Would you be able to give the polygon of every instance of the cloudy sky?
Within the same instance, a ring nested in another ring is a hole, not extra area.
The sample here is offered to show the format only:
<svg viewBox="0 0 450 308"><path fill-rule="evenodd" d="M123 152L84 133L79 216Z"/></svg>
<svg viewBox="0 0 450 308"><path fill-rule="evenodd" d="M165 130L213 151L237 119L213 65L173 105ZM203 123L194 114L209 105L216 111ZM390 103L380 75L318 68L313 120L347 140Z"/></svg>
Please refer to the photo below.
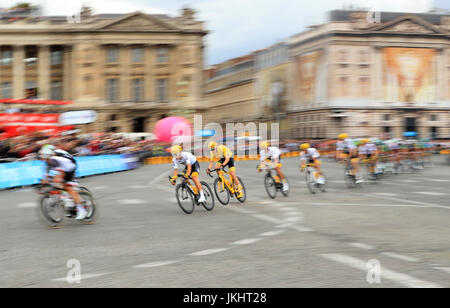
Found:
<svg viewBox="0 0 450 308"><path fill-rule="evenodd" d="M450 8L450 0L308 0L72 0L68 1L54 0L30 0L30 2L43 5L45 15L71 15L77 12L83 4L93 7L95 13L125 13L139 10L148 13L162 13L173 16L178 15L183 5L189 5L198 11L197 15L201 20L206 21L207 29L212 31L206 40L207 47L206 54L206 64L214 64L270 45L299 32L304 31L308 25L325 22L329 10L341 8L345 5L351 5L388 11L426 12L434 6ZM0 7L9 7L13 1L9 0L0 0Z"/></svg>

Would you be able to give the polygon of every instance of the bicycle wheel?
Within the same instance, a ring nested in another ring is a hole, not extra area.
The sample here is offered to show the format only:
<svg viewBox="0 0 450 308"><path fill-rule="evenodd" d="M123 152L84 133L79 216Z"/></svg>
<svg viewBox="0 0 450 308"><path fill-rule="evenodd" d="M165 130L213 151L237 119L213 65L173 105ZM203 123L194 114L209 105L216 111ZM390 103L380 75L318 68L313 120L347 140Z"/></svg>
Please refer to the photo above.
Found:
<svg viewBox="0 0 450 308"><path fill-rule="evenodd" d="M230 194L227 187L226 186L220 178L216 178L216 179L214 182L214 188L215 194L217 198L222 205L226 205L229 203L230 199Z"/></svg>
<svg viewBox="0 0 450 308"><path fill-rule="evenodd" d="M92 195L88 190L84 190L79 193L82 200L85 208L87 212L88 213L86 217L83 221L85 223L91 224L95 221L97 214L98 210L97 209L97 203L95 199Z"/></svg>
<svg viewBox="0 0 450 308"><path fill-rule="evenodd" d="M208 211L212 211L214 208L215 204L214 195L209 185L205 182L201 182L201 184L203 188L204 195L206 199L206 202L202 203L202 206Z"/></svg>
<svg viewBox="0 0 450 308"><path fill-rule="evenodd" d="M246 189L244 183L241 178L237 177L241 186L242 186L242 191L243 193L241 198L236 198L238 199L239 202L244 203L246 200L247 195L246 194ZM237 192L235 193L236 197L238 196L238 193Z"/></svg>
<svg viewBox="0 0 450 308"><path fill-rule="evenodd" d="M315 194L316 192L316 184L313 178L313 176L312 172L308 170L306 173L306 179L307 187L311 194Z"/></svg>
<svg viewBox="0 0 450 308"><path fill-rule="evenodd" d="M274 199L276 198L277 190L276 183L274 179L271 175L267 174L266 175L264 179L264 183L265 189L267 193L270 198Z"/></svg>
<svg viewBox="0 0 450 308"><path fill-rule="evenodd" d="M179 207L187 214L192 214L194 210L194 200L192 195L190 191L186 188L185 184L178 184L176 187L176 196L178 203Z"/></svg>
<svg viewBox="0 0 450 308"><path fill-rule="evenodd" d="M39 208L38 208L40 216L45 220L45 222L48 226L53 228L58 226L64 219L64 209L58 201L52 198L48 195L44 195L39 201Z"/></svg>

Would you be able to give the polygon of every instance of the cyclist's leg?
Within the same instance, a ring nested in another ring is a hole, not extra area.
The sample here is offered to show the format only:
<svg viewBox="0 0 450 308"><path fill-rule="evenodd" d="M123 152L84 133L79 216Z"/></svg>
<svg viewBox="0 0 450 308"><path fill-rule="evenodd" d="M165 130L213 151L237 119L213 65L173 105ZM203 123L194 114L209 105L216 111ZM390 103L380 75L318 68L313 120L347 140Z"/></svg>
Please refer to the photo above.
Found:
<svg viewBox="0 0 450 308"><path fill-rule="evenodd" d="M64 187L67 192L77 206L82 204L81 198L78 192L75 188L76 184L77 185L74 181L75 173L75 171L71 172L65 172L64 179Z"/></svg>
<svg viewBox="0 0 450 308"><path fill-rule="evenodd" d="M199 177L200 167L198 162L196 162L192 167L191 177L199 192L202 192L202 186L199 180Z"/></svg>

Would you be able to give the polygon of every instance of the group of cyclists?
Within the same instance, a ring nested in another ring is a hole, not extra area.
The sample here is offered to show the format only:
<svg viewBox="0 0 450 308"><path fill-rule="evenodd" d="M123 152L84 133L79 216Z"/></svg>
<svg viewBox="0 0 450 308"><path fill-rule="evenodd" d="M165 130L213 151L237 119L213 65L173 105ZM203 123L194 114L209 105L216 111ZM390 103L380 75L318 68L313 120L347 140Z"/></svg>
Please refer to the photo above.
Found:
<svg viewBox="0 0 450 308"><path fill-rule="evenodd" d="M361 170L363 164L367 166L369 177L377 177L379 166L389 162L394 169L405 159L417 161L427 153L424 147L402 142L383 143L379 144L368 139L353 140L345 133L339 135L336 145L335 158L346 166L358 184L364 182ZM76 161L72 155L52 145L44 145L39 153L40 158L46 162L47 168L46 176L40 183L51 183L67 191L73 201L73 206L77 213L75 219L82 220L86 217L87 213L83 205L83 201L75 188L76 183L74 179L77 166ZM190 152L184 151L181 145L173 145L171 151L173 158L173 173L169 180L174 186L178 177L178 170L181 165L185 167L183 176L192 180L197 188L199 203L205 202L205 195L199 178L200 170L200 165L196 156ZM208 145L210 162L206 172L209 176L212 171L224 170L227 168L235 188L236 195L238 199L242 198L243 188L236 174L236 168L233 152L226 146L211 140ZM289 185L286 177L282 170L281 156L282 152L280 148L271 145L270 141L264 141L259 144L260 148L260 162L257 168L258 172L262 171L263 167L269 165L271 169L275 170L281 182L283 192L289 191ZM304 171L306 166L312 166L316 171L314 175L316 183L325 185L325 177L321 167L320 154L316 148L308 143L302 143L300 147L300 171Z"/></svg>

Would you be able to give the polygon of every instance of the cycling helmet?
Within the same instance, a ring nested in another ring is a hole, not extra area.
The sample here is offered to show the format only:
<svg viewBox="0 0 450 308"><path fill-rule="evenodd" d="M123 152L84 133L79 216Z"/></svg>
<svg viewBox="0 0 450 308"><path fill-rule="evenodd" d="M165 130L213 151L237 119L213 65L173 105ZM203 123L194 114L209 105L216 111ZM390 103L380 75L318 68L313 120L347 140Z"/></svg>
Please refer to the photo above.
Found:
<svg viewBox="0 0 450 308"><path fill-rule="evenodd" d="M39 157L46 159L50 157L55 155L55 152L56 148L52 145L47 144L47 145L42 146L41 150L39 152Z"/></svg>
<svg viewBox="0 0 450 308"><path fill-rule="evenodd" d="M311 147L310 144L306 143L305 143L301 145L300 148L302 150L306 150Z"/></svg>
<svg viewBox="0 0 450 308"><path fill-rule="evenodd" d="M213 141L210 141L208 145L209 149L214 150L217 146L217 142Z"/></svg>
<svg viewBox="0 0 450 308"><path fill-rule="evenodd" d="M270 146L270 142L266 141L264 141L260 143L260 148L262 149L266 149Z"/></svg>
<svg viewBox="0 0 450 308"><path fill-rule="evenodd" d="M175 145L173 146L172 146L171 150L171 154L174 156L179 155L182 151L182 149L180 145Z"/></svg>
<svg viewBox="0 0 450 308"><path fill-rule="evenodd" d="M342 140L344 139L347 139L348 138L348 134L344 133L342 134L341 134L337 137Z"/></svg>

